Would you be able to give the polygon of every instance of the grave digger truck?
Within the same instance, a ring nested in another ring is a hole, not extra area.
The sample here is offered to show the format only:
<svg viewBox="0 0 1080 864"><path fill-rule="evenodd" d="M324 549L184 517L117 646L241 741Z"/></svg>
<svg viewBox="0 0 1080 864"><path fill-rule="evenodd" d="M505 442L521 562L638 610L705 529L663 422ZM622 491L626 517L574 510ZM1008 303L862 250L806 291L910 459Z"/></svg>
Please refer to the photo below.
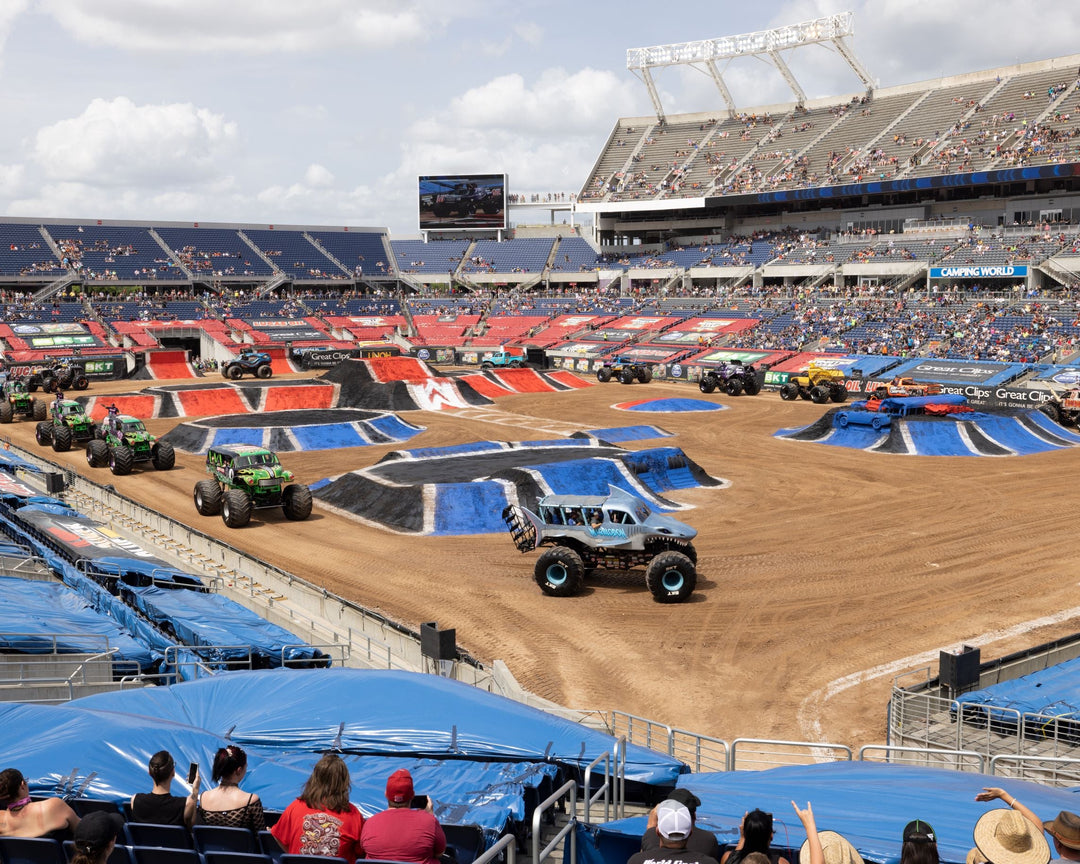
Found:
<svg viewBox="0 0 1080 864"><path fill-rule="evenodd" d="M815 362L811 361L806 371L792 376L780 387L781 399L792 401L799 399L810 400L817 404L824 404L831 400L838 403L847 400L846 378L842 370L820 366Z"/></svg>

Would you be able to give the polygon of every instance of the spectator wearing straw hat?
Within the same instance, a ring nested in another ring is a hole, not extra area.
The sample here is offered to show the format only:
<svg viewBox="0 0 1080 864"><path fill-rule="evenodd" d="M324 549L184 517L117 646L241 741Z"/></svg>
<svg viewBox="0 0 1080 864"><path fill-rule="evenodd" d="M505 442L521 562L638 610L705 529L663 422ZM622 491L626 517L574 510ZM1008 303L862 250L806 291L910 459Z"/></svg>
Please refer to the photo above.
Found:
<svg viewBox="0 0 1080 864"><path fill-rule="evenodd" d="M715 833L696 826L696 812L701 803L700 799L687 788L677 788L668 794L667 799L681 803L689 810L693 827L684 847L688 850L698 852L718 860L720 856L720 849ZM655 806L649 814L646 830L642 838L641 852L660 849L660 839L657 829L657 810Z"/></svg>
<svg viewBox="0 0 1080 864"><path fill-rule="evenodd" d="M801 810L793 800L792 804L802 824L807 836L799 852L799 864L863 864L863 860L852 844L841 835L833 831L818 831L811 805L807 803L805 810Z"/></svg>
<svg viewBox="0 0 1080 864"><path fill-rule="evenodd" d="M985 861L994 864L1048 864L1051 856L1049 845L1042 834L1041 825L1037 828L1021 813L1014 809L996 808L985 813L977 822L973 831L975 847L967 856L969 862Z"/></svg>
<svg viewBox="0 0 1080 864"><path fill-rule="evenodd" d="M693 830L693 820L687 806L679 801L669 799L661 802L656 809L656 829L659 839L659 848L638 852L629 858L627 864L656 864L656 862L681 862L681 864L718 864L715 858L692 850L687 849L687 841Z"/></svg>
<svg viewBox="0 0 1080 864"><path fill-rule="evenodd" d="M1002 788L994 787L985 787L976 797L976 801L1002 800L1014 811L1020 814L1037 829L1045 830L1053 839L1053 850L1057 858L1067 860L1080 861L1080 816L1068 811L1061 811L1053 821L1044 821L1013 795Z"/></svg>

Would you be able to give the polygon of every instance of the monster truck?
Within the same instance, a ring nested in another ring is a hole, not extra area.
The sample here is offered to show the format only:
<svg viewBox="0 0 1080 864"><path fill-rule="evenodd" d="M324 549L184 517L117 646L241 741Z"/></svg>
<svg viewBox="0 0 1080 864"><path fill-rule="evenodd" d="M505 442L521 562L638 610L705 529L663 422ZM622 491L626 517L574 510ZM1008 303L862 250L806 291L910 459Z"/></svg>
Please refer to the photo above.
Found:
<svg viewBox="0 0 1080 864"><path fill-rule="evenodd" d="M105 419L97 428L95 438L90 441L86 451L87 464L93 468L108 465L114 475L128 475L136 463L151 462L156 470L171 470L175 463L174 447L168 442L160 441L146 430L143 421L128 415L120 414L116 406L110 405Z"/></svg>
<svg viewBox="0 0 1080 864"><path fill-rule="evenodd" d="M32 368L27 381L28 388L32 393L39 387L46 392L69 389L79 391L86 390L89 385L89 381L85 374L84 367L66 359L52 360L50 364Z"/></svg>
<svg viewBox="0 0 1080 864"><path fill-rule="evenodd" d="M437 194L432 205L432 212L436 217L445 218L455 212L463 216L472 216L478 209L490 215L496 213L503 207L501 193L478 189L475 183L461 183L454 186L451 190Z"/></svg>
<svg viewBox="0 0 1080 864"><path fill-rule="evenodd" d="M281 506L285 516L291 520L306 520L312 511L312 495L306 484L293 483L294 474L281 465L276 454L263 448L249 445L224 445L210 448L206 457L206 471L212 476L195 484L193 496L196 509L200 515L221 515L226 527L237 528L246 525L250 520L253 509Z"/></svg>
<svg viewBox="0 0 1080 864"><path fill-rule="evenodd" d="M44 421L47 416L47 407L44 401L40 401L29 394L26 384L22 380L4 382L0 402L0 423L6 424L11 423L15 416L31 418L37 421Z"/></svg>
<svg viewBox="0 0 1080 864"><path fill-rule="evenodd" d="M806 372L791 376L780 388L781 399L793 401L797 399L811 400L817 404L824 404L831 400L838 403L846 400L848 395L845 384L845 376L842 370L824 367L811 360Z"/></svg>
<svg viewBox="0 0 1080 864"><path fill-rule="evenodd" d="M628 570L644 566L646 585L656 601L666 603L682 602L690 597L697 585L696 552L692 543L697 531L671 517L654 513L641 499L611 485L607 496L549 495L540 499L535 512L520 506L507 506L501 514L518 549L523 553L546 545L535 566L533 577L544 593L553 596L571 596L580 592L585 577L598 568Z"/></svg>
<svg viewBox="0 0 1080 864"><path fill-rule="evenodd" d="M512 354L504 350L500 350L483 355L480 365L482 369L503 368L518 368L526 366L525 358L520 355Z"/></svg>
<svg viewBox="0 0 1080 864"><path fill-rule="evenodd" d="M1060 393L1054 393L1053 398L1040 405L1039 410L1048 416L1057 423L1075 427L1080 426L1080 388L1072 388Z"/></svg>
<svg viewBox="0 0 1080 864"><path fill-rule="evenodd" d="M37 422L36 433L37 443L42 446L52 446L54 451L61 452L70 450L72 443L90 441L96 437L96 428L80 403L74 400L65 400L63 393L58 393L56 400L50 404L51 420Z"/></svg>
<svg viewBox="0 0 1080 864"><path fill-rule="evenodd" d="M711 393L719 387L722 391L732 396L737 396L743 393L752 396L760 392L760 385L757 378L757 372L752 364L743 364L739 359L734 359L728 362L721 362L716 368L704 370L699 383L700 391L707 394Z"/></svg>
<svg viewBox="0 0 1080 864"><path fill-rule="evenodd" d="M241 349L239 354L222 365L221 371L223 376L232 380L240 379L244 373L249 373L258 378L264 379L272 377L271 357L266 352L259 352L252 348L246 347Z"/></svg>
<svg viewBox="0 0 1080 864"><path fill-rule="evenodd" d="M631 384L636 380L642 383L648 383L652 380L653 374L652 367L641 363L637 363L628 357L620 356L613 359L604 361L602 366L596 370L597 379L602 383L610 381L614 377L622 384Z"/></svg>
<svg viewBox="0 0 1080 864"><path fill-rule="evenodd" d="M913 378L904 376L897 376L887 383L874 383L870 385L869 396L878 399L899 397L936 395L941 393L941 385L936 383L916 382Z"/></svg>

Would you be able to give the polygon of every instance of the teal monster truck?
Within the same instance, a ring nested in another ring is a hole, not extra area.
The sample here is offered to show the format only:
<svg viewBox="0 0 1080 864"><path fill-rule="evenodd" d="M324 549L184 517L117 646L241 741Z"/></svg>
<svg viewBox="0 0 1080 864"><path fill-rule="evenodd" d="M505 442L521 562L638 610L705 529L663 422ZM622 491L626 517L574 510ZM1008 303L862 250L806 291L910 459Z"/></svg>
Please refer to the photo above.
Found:
<svg viewBox="0 0 1080 864"><path fill-rule="evenodd" d="M524 357L520 355L511 353L504 350L500 350L484 354L481 359L480 365L482 369L507 368L521 368L527 365Z"/></svg>
<svg viewBox="0 0 1080 864"><path fill-rule="evenodd" d="M241 349L239 354L222 365L221 371L223 376L231 380L238 380L246 373L251 374L260 379L268 379L273 375L271 358L268 353L256 351L254 348L246 347Z"/></svg>
<svg viewBox="0 0 1080 864"><path fill-rule="evenodd" d="M580 592L586 576L598 569L630 569L644 566L646 585L656 601L664 603L684 602L691 596L697 585L696 552L692 542L698 531L673 518L653 512L644 501L611 485L607 496L549 495L540 499L535 512L520 506L507 506L501 514L519 551L526 552L546 545L534 568L534 579L544 593L553 596L571 596Z"/></svg>
<svg viewBox="0 0 1080 864"><path fill-rule="evenodd" d="M97 429L96 437L89 442L86 453L87 463L91 468L108 466L114 475L128 475L136 463L151 462L156 470L171 470L175 463L175 452L171 443L159 440L146 430L143 421L128 415L120 414L116 406L110 405L105 419Z"/></svg>
<svg viewBox="0 0 1080 864"><path fill-rule="evenodd" d="M31 396L22 380L10 381L4 380L2 387L2 399L0 399L0 423L4 424L11 423L15 417L27 417L39 422L46 420L48 413L46 403Z"/></svg>
<svg viewBox="0 0 1080 864"><path fill-rule="evenodd" d="M51 420L37 422L35 433L37 443L42 446L51 446L55 452L64 452L70 450L73 442L88 442L96 437L97 428L85 411L84 407L77 401L65 399L63 392L57 392L55 401L50 404Z"/></svg>
<svg viewBox="0 0 1080 864"><path fill-rule="evenodd" d="M281 465L276 454L263 448L250 445L225 445L210 448L206 457L206 469L212 478L199 481L194 487L194 504L199 515L210 516L220 514L226 526L233 528L243 527L250 521L252 510L280 506L286 518L297 521L307 519L312 512L312 494L306 485L294 483L294 474Z"/></svg>

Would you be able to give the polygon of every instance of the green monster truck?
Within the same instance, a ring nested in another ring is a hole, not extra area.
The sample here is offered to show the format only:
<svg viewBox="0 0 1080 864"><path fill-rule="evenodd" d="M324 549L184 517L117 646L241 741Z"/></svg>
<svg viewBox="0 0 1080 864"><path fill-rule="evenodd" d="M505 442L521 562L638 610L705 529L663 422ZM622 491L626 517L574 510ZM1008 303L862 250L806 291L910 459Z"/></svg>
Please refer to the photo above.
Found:
<svg viewBox="0 0 1080 864"><path fill-rule="evenodd" d="M21 381L4 381L2 389L2 399L0 399L0 423L4 424L11 423L16 416L31 418L37 421L44 421L47 417L47 407L45 403L31 396L27 390L25 383Z"/></svg>
<svg viewBox="0 0 1080 864"><path fill-rule="evenodd" d="M120 414L116 406L111 404L108 408L108 415L98 428L96 437L90 442L86 452L87 461L90 467L101 467L108 465L114 475L128 475L136 463L151 462L156 470L171 470L175 463L174 447L168 442L160 441L146 430L142 421L132 416Z"/></svg>
<svg viewBox="0 0 1080 864"><path fill-rule="evenodd" d="M281 465L276 454L263 448L250 445L225 445L210 448L206 457L206 469L212 478L199 481L194 487L194 503L199 514L204 516L220 514L226 526L236 528L245 526L250 520L253 509L281 506L286 518L297 521L307 519L312 510L312 494L306 485L294 483L294 474Z"/></svg>
<svg viewBox="0 0 1080 864"><path fill-rule="evenodd" d="M74 400L65 400L63 392L58 392L56 400L51 405L51 420L39 421L35 431L37 443L42 446L51 446L57 452L69 451L73 442L88 442L96 437L97 429L80 403Z"/></svg>

